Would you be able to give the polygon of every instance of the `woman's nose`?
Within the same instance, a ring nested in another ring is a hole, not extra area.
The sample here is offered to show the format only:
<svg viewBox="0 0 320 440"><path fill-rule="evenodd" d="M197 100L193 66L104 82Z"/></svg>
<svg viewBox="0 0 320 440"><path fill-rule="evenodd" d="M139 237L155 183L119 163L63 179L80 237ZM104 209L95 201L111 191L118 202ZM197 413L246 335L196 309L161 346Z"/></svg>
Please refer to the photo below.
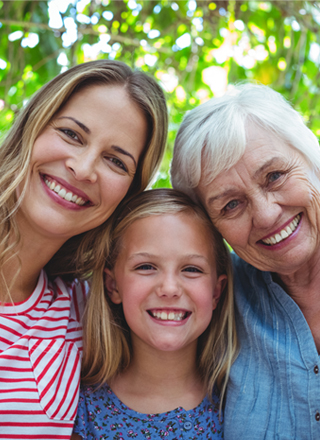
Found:
<svg viewBox="0 0 320 440"><path fill-rule="evenodd" d="M97 162L97 158L95 154L88 149L71 157L67 159L66 164L67 167L74 176L76 180L81 181L87 181L94 184L97 180L97 174L96 170Z"/></svg>
<svg viewBox="0 0 320 440"><path fill-rule="evenodd" d="M279 219L281 215L282 210L280 205L273 196L272 194L267 194L263 196L256 197L252 204L252 221L255 228L262 229L266 229L271 227L276 224Z"/></svg>

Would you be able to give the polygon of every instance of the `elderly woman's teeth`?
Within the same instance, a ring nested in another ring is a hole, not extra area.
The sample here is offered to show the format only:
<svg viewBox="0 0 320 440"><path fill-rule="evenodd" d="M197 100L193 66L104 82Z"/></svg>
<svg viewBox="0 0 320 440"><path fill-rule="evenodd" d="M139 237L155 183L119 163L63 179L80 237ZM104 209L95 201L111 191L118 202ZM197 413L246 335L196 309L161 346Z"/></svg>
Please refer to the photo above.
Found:
<svg viewBox="0 0 320 440"><path fill-rule="evenodd" d="M278 233L273 236L263 240L261 241L265 244L271 245L276 244L289 237L296 229L299 223L301 217L299 213L290 224L285 228Z"/></svg>
<svg viewBox="0 0 320 440"><path fill-rule="evenodd" d="M150 311L150 313L154 318L165 321L180 321L184 319L186 317L187 313L185 312L177 312L169 311L171 312L161 311Z"/></svg>
<svg viewBox="0 0 320 440"><path fill-rule="evenodd" d="M70 201L76 204L81 206L85 204L85 201L81 198L69 191L69 192L58 184L57 184L53 181L49 181L49 180L45 178L44 181L48 188L58 194L59 196L67 201Z"/></svg>

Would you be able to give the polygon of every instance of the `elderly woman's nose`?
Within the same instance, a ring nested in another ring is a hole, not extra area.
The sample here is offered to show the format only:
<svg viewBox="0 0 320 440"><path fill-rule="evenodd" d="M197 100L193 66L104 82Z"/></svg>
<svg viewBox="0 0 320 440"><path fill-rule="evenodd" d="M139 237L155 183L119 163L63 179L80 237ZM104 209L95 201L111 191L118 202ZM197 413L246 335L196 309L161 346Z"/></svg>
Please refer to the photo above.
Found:
<svg viewBox="0 0 320 440"><path fill-rule="evenodd" d="M281 215L281 207L273 197L269 195L265 196L258 197L253 201L252 206L252 220L254 227L261 229L266 228L272 227L277 221Z"/></svg>
<svg viewBox="0 0 320 440"><path fill-rule="evenodd" d="M67 159L66 164L67 167L74 176L76 180L83 181L88 181L92 183L96 182L97 178L96 168L97 164L97 159L95 155L91 151L87 150L87 151L84 150L83 152Z"/></svg>

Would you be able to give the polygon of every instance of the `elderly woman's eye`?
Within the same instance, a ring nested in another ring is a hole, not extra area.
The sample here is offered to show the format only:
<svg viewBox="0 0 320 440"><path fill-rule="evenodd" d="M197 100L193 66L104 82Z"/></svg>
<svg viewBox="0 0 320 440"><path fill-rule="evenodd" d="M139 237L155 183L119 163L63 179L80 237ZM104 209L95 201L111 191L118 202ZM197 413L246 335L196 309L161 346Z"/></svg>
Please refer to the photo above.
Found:
<svg viewBox="0 0 320 440"><path fill-rule="evenodd" d="M282 173L277 171L278 172L273 172L269 174L268 175L268 182L271 183L275 182L277 180L281 177Z"/></svg>
<svg viewBox="0 0 320 440"><path fill-rule="evenodd" d="M229 202L224 208L225 211L229 211L234 209L239 205L239 201L237 200L233 200Z"/></svg>

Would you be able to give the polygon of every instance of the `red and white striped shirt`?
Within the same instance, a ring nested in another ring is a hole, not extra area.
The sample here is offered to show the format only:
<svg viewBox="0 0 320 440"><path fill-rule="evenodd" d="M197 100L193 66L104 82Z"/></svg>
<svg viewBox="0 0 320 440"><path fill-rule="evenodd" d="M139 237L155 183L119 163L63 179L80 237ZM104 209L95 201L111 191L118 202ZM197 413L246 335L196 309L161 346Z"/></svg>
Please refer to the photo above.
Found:
<svg viewBox="0 0 320 440"><path fill-rule="evenodd" d="M54 283L48 283L46 273L42 271L37 285L32 295L24 302L0 305L0 439L28 439L37 440L69 439L72 431L78 400L82 346L82 331L80 321L86 294L86 285L74 283L68 286L58 277Z"/></svg>

